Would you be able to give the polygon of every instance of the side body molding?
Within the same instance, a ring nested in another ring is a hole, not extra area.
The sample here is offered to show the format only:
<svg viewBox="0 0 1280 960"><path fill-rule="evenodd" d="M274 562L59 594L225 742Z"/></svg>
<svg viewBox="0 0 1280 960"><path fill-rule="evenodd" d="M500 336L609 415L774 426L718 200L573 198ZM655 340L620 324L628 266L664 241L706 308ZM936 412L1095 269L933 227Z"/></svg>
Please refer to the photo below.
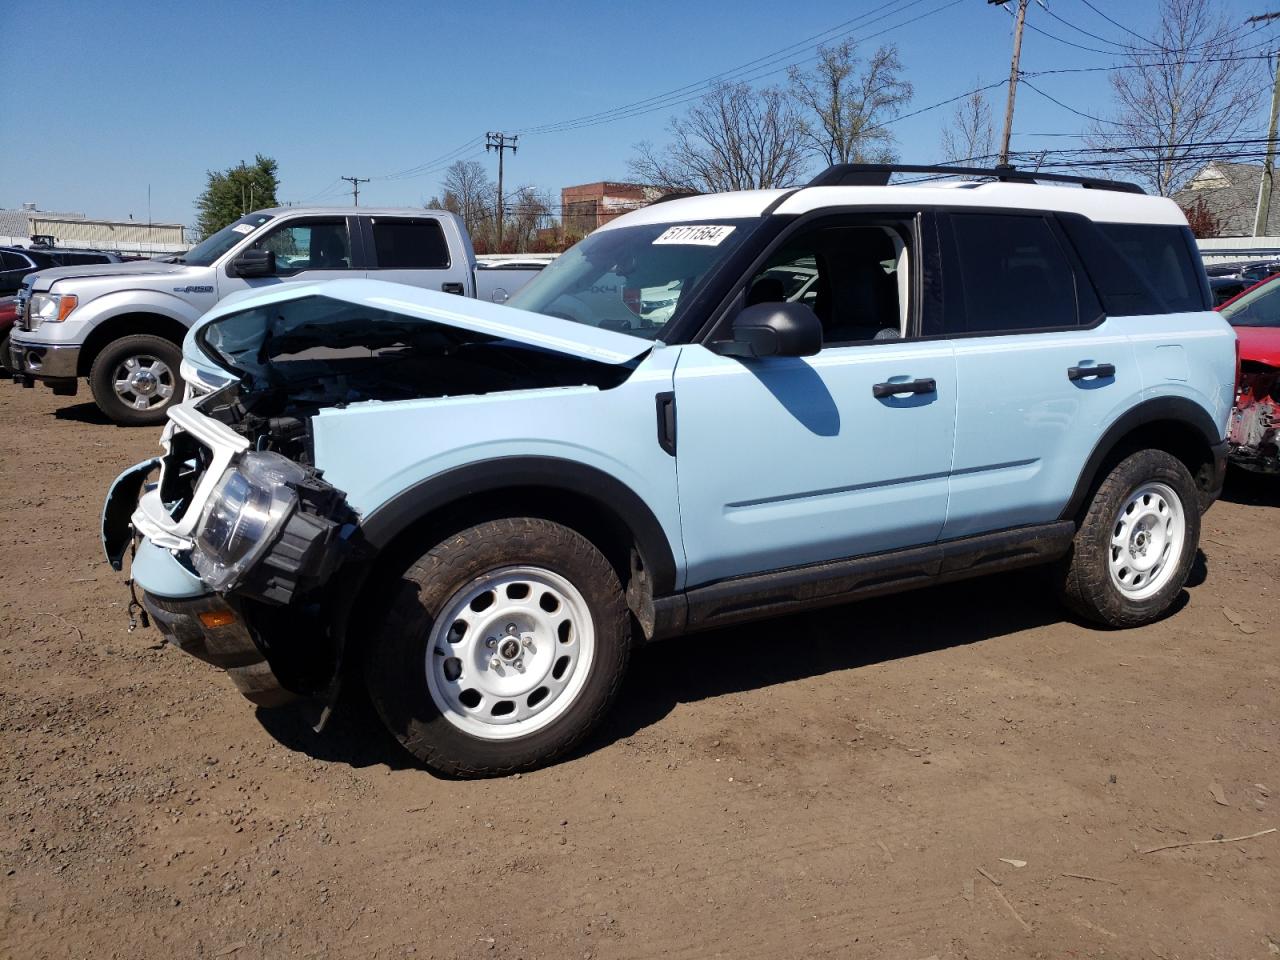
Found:
<svg viewBox="0 0 1280 960"><path fill-rule="evenodd" d="M481 461L453 468L416 483L366 515L361 524L364 537L378 551L409 525L455 502L477 494L517 488L548 490L571 494L592 502L596 507L617 517L631 532L647 570L654 595L669 594L675 590L676 572L674 553L660 523L642 498L618 479L594 467L564 459L539 456L514 456Z"/></svg>

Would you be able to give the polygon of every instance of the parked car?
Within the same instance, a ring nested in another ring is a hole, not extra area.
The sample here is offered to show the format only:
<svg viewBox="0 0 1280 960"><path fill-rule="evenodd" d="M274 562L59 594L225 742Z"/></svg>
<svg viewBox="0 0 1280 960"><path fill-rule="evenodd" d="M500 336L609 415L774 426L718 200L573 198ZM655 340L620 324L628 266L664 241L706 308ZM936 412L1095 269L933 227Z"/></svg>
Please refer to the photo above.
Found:
<svg viewBox="0 0 1280 960"><path fill-rule="evenodd" d="M10 296L8 297L0 297L0 374L8 374L9 346L10 333L16 322L17 316L17 297Z"/></svg>
<svg viewBox="0 0 1280 960"><path fill-rule="evenodd" d="M455 775L496 775L540 765L571 750L610 708L637 643L1029 565L1051 563L1061 596L1080 617L1114 628L1146 624L1168 613L1196 557L1201 515L1220 493L1236 338L1212 304L1199 254L1179 207L1127 185L1065 178L1072 186L1033 184L1003 168L987 175L1021 182L886 186L891 171L968 173L947 168L834 166L807 187L678 199L626 214L586 237L502 306L367 279L266 290L215 307L193 327L187 346L226 372L231 384L171 408L161 456L127 469L108 492L103 519L104 552L117 569L132 549L131 579L159 630L184 650L226 669L248 698L264 705L298 694L332 703L343 677L365 683L386 726L422 764ZM600 285L678 290L678 303L660 325L639 317L623 297L600 298L592 315L566 320L561 309ZM732 657L735 637L716 639Z"/></svg>
<svg viewBox="0 0 1280 960"><path fill-rule="evenodd" d="M264 210L242 217L178 257L102 267L87 266L45 270L24 282L19 293L22 314L11 347L12 367L25 386L41 380L59 394L74 396L81 378L87 378L96 404L114 422L134 425L162 423L167 409L184 395L180 345L188 328L203 313L231 294L293 282L356 277L378 277L469 297L506 298L539 271L534 264L520 269L478 270L471 243L461 220L444 211L295 207Z"/></svg>
<svg viewBox="0 0 1280 960"><path fill-rule="evenodd" d="M1255 281L1233 276L1209 276L1209 283L1216 306L1220 306L1237 296L1252 285Z"/></svg>
<svg viewBox="0 0 1280 960"><path fill-rule="evenodd" d="M1236 382L1235 401L1228 432L1230 462L1250 471L1275 474L1280 472L1280 274L1256 284L1218 309L1235 329L1238 340L1239 369Z"/></svg>
<svg viewBox="0 0 1280 960"><path fill-rule="evenodd" d="M24 278L39 270L68 265L93 263L98 264L122 262L121 256L101 251L77 250L54 248L26 248L4 247L0 249L0 295L14 294L19 289Z"/></svg>

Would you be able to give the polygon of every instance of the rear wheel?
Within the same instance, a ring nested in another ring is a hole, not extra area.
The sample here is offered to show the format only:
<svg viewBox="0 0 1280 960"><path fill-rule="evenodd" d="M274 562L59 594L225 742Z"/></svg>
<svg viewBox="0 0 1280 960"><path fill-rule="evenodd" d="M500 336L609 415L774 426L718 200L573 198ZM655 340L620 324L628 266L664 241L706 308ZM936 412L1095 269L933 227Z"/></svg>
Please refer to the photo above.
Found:
<svg viewBox="0 0 1280 960"><path fill-rule="evenodd" d="M386 623L368 659L366 673L371 697L386 726L416 758L442 774L491 777L543 765L565 754L589 732L614 700L627 665L630 644L629 621L617 575L603 555L583 536L563 526L538 518L513 518L484 523L458 533L432 548L404 574Z"/></svg>
<svg viewBox="0 0 1280 960"><path fill-rule="evenodd" d="M181 351L178 345L167 339L153 335L130 335L112 342L99 353L92 366L89 378L92 393L98 407L114 422L125 425L150 425L164 423L168 407L181 400L184 386L180 373Z"/></svg>
<svg viewBox="0 0 1280 960"><path fill-rule="evenodd" d="M1113 627L1128 627L1152 622L1166 612L1185 584L1198 546L1200 523L1197 488L1185 464L1161 450L1141 450L1115 465L1096 493L1075 538L1072 553L1063 566L1062 595L1068 605L1084 617Z"/></svg>

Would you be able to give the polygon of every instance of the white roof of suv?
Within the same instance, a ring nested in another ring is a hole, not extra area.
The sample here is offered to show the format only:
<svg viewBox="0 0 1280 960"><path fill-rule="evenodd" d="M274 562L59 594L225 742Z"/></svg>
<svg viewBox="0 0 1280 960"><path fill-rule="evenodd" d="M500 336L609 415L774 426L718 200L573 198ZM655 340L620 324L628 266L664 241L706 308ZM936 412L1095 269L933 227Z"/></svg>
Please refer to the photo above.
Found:
<svg viewBox="0 0 1280 960"><path fill-rule="evenodd" d="M633 211L600 228L607 229L645 224L759 217L767 212L783 215L797 215L820 209L847 207L928 207L933 206L989 208L1077 213L1099 222L1186 226L1186 219L1181 209L1169 198L1115 190L1016 182L953 181L877 186L808 186L793 190L763 190L701 195L667 201Z"/></svg>

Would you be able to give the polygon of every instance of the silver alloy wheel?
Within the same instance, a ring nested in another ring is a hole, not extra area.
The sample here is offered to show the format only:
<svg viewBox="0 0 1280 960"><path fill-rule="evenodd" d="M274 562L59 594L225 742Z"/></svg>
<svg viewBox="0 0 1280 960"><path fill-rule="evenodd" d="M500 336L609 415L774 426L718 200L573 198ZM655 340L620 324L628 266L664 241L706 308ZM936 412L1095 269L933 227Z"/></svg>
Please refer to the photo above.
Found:
<svg viewBox="0 0 1280 960"><path fill-rule="evenodd" d="M1186 520L1183 503L1172 488L1164 483L1143 484L1126 501L1115 518L1109 549L1109 569L1112 582L1127 598L1134 600L1147 599L1165 586L1178 568L1186 537Z"/></svg>
<svg viewBox="0 0 1280 960"><path fill-rule="evenodd" d="M469 734L487 740L503 740L528 735L549 725L576 701L590 673L595 650L594 626L586 600L569 580L543 567L511 566L485 573L456 592L444 605L433 626L427 648L426 674L431 699L448 722Z"/></svg>
<svg viewBox="0 0 1280 960"><path fill-rule="evenodd" d="M166 404L173 397L175 389L175 377L169 365L157 357L147 354L137 354L128 357L118 364L113 374L113 388L118 398L126 405L136 410L145 411Z"/></svg>

